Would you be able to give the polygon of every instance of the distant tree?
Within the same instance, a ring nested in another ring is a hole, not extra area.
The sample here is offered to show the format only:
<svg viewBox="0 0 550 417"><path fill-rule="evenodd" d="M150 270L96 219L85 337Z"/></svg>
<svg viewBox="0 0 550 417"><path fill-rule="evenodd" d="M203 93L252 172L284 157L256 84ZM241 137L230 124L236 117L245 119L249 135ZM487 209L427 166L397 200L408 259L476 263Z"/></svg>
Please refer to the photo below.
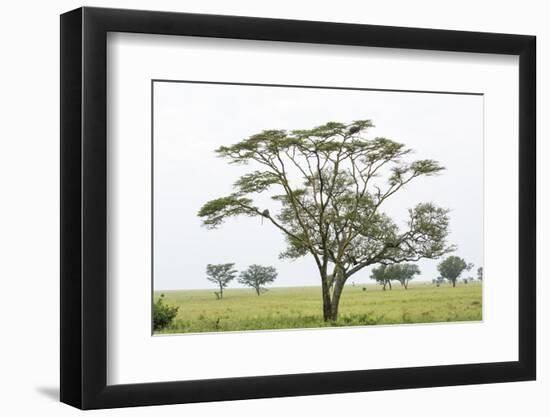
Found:
<svg viewBox="0 0 550 417"><path fill-rule="evenodd" d="M409 209L405 229L400 229L396 222L383 212L385 202L412 182L441 173L444 169L438 162L430 159L410 160L411 149L402 144L384 137L366 138L367 131L374 125L370 120L358 120L347 124L332 122L309 129L289 131L281 130L264 130L232 145L219 147L215 152L232 164L251 165L250 171L235 181L232 193L205 203L197 215L203 219L203 225L211 229L219 227L227 218L238 216L258 217L282 232L288 244L281 257L295 259L306 255L313 257L319 273L324 321L337 321L340 300L346 281L364 268L381 263L414 262L423 258L436 259L454 250L454 246L447 244L449 219L448 210L431 203L420 203ZM256 198L259 193L273 198L270 207L260 206Z"/></svg>
<svg viewBox="0 0 550 417"><path fill-rule="evenodd" d="M234 263L227 263L225 264L208 264L206 268L207 278L210 281L218 285L219 289L219 293L216 293L218 299L223 299L223 290L235 277L238 271L234 269Z"/></svg>
<svg viewBox="0 0 550 417"><path fill-rule="evenodd" d="M483 267L479 267L477 270L477 279L480 281L484 280L483 279Z"/></svg>
<svg viewBox="0 0 550 417"><path fill-rule="evenodd" d="M382 285L384 291L386 290L386 286L389 286L390 291L392 288L391 284L391 280L387 271L388 266L386 265L381 265L378 267L376 267L372 269L371 274L371 279L375 280L378 284Z"/></svg>
<svg viewBox="0 0 550 417"><path fill-rule="evenodd" d="M175 306L170 306L164 303L164 294L161 294L157 301L153 305L153 330L159 330L164 329L170 325L176 316L178 311L179 307Z"/></svg>
<svg viewBox="0 0 550 417"><path fill-rule="evenodd" d="M258 296L264 291L268 291L264 286L267 284L272 283L277 277L277 272L275 268L271 266L263 266L254 264L249 266L247 270L242 271L238 279L238 282L249 287L254 288Z"/></svg>
<svg viewBox="0 0 550 417"><path fill-rule="evenodd" d="M411 279L413 279L414 275L420 274L420 271L417 265L413 264L394 264L390 265L382 265L377 268L373 268L370 278L375 280L382 285L384 290L389 286L390 290L392 289L391 282L393 280L399 281L404 288L408 290L408 284Z"/></svg>
<svg viewBox="0 0 550 417"><path fill-rule="evenodd" d="M473 266L473 264L467 264L465 260L457 256L450 256L438 264L437 268L443 278L447 279L455 288L457 280L464 270L470 270Z"/></svg>
<svg viewBox="0 0 550 417"><path fill-rule="evenodd" d="M395 271L394 273L396 277L395 279L398 280L405 289L408 289L408 284L410 280L414 278L414 275L420 274L420 270L418 266L414 264L397 264L395 265L391 265Z"/></svg>
<svg viewBox="0 0 550 417"><path fill-rule="evenodd" d="M440 276L436 278L431 281L438 287L444 282L444 278Z"/></svg>

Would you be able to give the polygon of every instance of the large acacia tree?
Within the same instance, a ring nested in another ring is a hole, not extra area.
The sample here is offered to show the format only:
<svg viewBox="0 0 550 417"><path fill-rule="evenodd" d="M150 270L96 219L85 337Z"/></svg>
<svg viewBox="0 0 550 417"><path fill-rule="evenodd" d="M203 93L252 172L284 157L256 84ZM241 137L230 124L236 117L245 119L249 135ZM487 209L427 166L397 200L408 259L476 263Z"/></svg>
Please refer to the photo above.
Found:
<svg viewBox="0 0 550 417"><path fill-rule="evenodd" d="M379 137L368 139L364 135L373 125L370 120L360 120L347 124L332 122L307 130L265 130L230 146L223 146L216 150L217 154L234 164L249 164L251 171L236 180L232 194L207 202L198 213L207 228L217 228L226 218L234 216L259 216L270 223L285 235L288 245L280 256L284 258L296 258L309 255L316 261L322 287L324 321L337 320L340 298L345 284L350 276L375 263L396 263L424 258L436 258L454 249L446 244L449 219L447 210L430 203L422 203L409 210L405 229L401 230L393 220L381 211L382 204L415 179L440 173L444 168L431 159L405 161L412 150L390 139ZM254 201L254 194L268 193L277 204L277 209L258 206Z"/></svg>

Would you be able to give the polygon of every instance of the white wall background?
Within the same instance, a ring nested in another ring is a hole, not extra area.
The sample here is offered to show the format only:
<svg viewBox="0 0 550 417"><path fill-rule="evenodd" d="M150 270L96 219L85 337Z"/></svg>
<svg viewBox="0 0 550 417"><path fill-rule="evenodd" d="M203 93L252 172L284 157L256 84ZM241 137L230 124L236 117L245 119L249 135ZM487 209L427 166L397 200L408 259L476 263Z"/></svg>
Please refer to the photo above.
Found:
<svg viewBox="0 0 550 417"><path fill-rule="evenodd" d="M57 402L58 391L59 229L58 215L59 211L59 110L59 14L83 4L76 1L63 0L54 2L11 2L4 5L0 27L2 59L1 119L0 184L3 199L0 208L0 276L2 283L0 309L2 340L0 347L0 413L6 415L31 415L38 412L48 415L76 415L78 411ZM550 57L550 28L547 24L545 3L533 0L515 1L463 1L447 2L420 0L414 1L356 2L344 0L338 2L281 0L268 2L246 0L130 1L89 1L85 4L92 6L116 7L289 18L389 25L533 34L538 36L539 214L550 209L550 191L543 189L550 176L550 168L539 163L550 156L550 148L542 141L549 129L542 118L550 92L550 88L544 77ZM547 357L550 341L550 303L541 303L550 293L550 284L544 278L550 271L548 265L539 263L539 344L538 382L321 396L101 411L93 415L163 416L174 415L212 416L297 415L305 412L319 416L381 414L388 415L431 416L518 415L543 416L548 414L547 392L550 388L550 363ZM550 249L550 222L539 215L539 259Z"/></svg>

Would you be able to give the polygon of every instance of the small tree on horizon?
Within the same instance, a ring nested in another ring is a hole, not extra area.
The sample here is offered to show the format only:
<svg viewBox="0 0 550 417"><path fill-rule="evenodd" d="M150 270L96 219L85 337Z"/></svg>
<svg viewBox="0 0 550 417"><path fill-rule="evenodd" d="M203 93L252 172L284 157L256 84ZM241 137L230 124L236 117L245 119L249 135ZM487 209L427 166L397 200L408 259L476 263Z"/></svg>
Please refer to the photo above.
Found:
<svg viewBox="0 0 550 417"><path fill-rule="evenodd" d="M408 283L413 279L415 275L419 275L420 271L419 267L415 264L394 264L395 270L396 280L398 280L405 289L408 289Z"/></svg>
<svg viewBox="0 0 550 417"><path fill-rule="evenodd" d="M371 279L374 279L383 286L383 290L385 290L388 284L391 291L391 281L394 280L399 281L402 286L406 289L408 289L408 282L415 277L413 276L421 273L418 265L406 263L407 264L402 264L382 265L378 268L374 268L371 272Z"/></svg>
<svg viewBox="0 0 550 417"><path fill-rule="evenodd" d="M235 263L227 263L225 264L208 264L206 268L207 278L210 282L217 284L219 288L219 294L218 298L223 300L223 290L236 276L237 272L234 268Z"/></svg>
<svg viewBox="0 0 550 417"><path fill-rule="evenodd" d="M484 280L483 279L483 267L479 267L477 270L477 279L480 281Z"/></svg>
<svg viewBox="0 0 550 417"><path fill-rule="evenodd" d="M378 267L376 267L372 269L371 274L371 279L373 279L379 284L383 286L383 290L385 291L386 290L386 286L389 285L389 289L391 290L392 288L391 284L391 280L387 271L388 266L386 265L381 265Z"/></svg>
<svg viewBox="0 0 550 417"><path fill-rule="evenodd" d="M438 287L443 283L445 279L442 277L441 276L437 277L438 278L432 280L432 283L436 285Z"/></svg>
<svg viewBox="0 0 550 417"><path fill-rule="evenodd" d="M238 282L249 287L254 288L258 296L263 292L268 290L264 286L267 284L272 283L277 277L277 273L276 269L272 266L263 266L254 264L249 266L247 270L242 271L238 279Z"/></svg>
<svg viewBox="0 0 550 417"><path fill-rule="evenodd" d="M468 264L464 259L457 256L449 256L440 263L438 264L437 268L443 278L444 278L451 282L453 287L456 287L457 280L464 270L470 270L474 265L470 263Z"/></svg>

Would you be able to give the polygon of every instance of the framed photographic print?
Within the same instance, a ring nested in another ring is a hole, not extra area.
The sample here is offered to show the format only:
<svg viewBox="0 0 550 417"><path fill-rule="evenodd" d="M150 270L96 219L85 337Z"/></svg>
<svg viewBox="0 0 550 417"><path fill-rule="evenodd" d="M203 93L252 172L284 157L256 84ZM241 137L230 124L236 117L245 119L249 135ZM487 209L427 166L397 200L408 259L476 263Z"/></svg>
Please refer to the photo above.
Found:
<svg viewBox="0 0 550 417"><path fill-rule="evenodd" d="M536 376L535 257L535 37L529 36L228 16L92 8L83 8L61 15L61 401L85 409L531 380Z"/></svg>

